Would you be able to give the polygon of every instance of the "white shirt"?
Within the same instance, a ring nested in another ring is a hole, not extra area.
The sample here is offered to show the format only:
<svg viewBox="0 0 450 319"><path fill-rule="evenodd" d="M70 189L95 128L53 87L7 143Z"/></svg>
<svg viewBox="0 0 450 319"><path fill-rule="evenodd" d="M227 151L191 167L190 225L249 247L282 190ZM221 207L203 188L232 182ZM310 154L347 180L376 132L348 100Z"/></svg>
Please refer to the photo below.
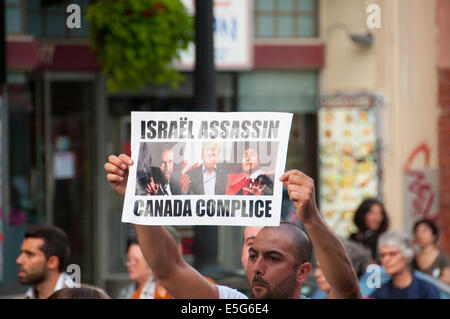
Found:
<svg viewBox="0 0 450 319"><path fill-rule="evenodd" d="M54 292L63 288L74 288L75 284L69 274L65 273L61 273L60 275L53 291ZM34 287L30 287L27 291L25 295L25 299L37 299L37 296L36 296Z"/></svg>
<svg viewBox="0 0 450 319"><path fill-rule="evenodd" d="M143 288L140 294L139 299L153 299L155 298L155 294L156 282L154 279L154 277L151 277L147 282Z"/></svg>
<svg viewBox="0 0 450 319"><path fill-rule="evenodd" d="M218 285L217 285L219 293L219 299L248 299L248 297L237 290L229 287Z"/></svg>
<svg viewBox="0 0 450 319"><path fill-rule="evenodd" d="M207 169L203 167L203 176L204 190L204 194L207 195L213 195L215 194L216 174L216 168L213 168L212 172L210 174Z"/></svg>

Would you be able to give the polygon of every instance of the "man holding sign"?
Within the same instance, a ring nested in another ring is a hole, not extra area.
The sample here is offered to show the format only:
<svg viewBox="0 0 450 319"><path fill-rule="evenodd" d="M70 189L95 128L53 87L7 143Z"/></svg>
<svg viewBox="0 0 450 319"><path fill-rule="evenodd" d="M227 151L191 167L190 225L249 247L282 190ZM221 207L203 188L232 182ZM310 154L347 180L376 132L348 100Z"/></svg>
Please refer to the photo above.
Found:
<svg viewBox="0 0 450 319"><path fill-rule="evenodd" d="M287 188L290 199L296 207L297 215L307 229L310 240L301 229L292 224L283 223L277 227L265 227L259 232L250 248L246 272L253 298L283 298L296 299L301 298L301 286L311 272L311 243L321 264L322 271L330 284L337 298L361 298L357 279L343 244L327 225L316 207L314 181L300 171L292 170L281 175L280 180ZM182 258L170 233L162 226L150 226L135 224L136 232L141 249L148 263L163 286L176 298L219 298L223 299L246 298L246 296L231 288L216 285L209 282ZM111 155L105 166L109 183L118 193L124 195L126 191L129 168L133 163L133 159L123 154L118 157Z"/></svg>

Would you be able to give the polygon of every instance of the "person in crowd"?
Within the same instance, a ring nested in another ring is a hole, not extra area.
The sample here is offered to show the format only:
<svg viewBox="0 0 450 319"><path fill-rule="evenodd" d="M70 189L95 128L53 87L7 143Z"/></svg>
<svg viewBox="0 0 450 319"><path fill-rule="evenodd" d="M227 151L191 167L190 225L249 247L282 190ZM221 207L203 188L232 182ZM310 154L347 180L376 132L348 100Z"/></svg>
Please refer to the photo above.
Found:
<svg viewBox="0 0 450 319"><path fill-rule="evenodd" d="M241 257L241 260L243 267L244 270L246 273L249 254L249 250L252 246L255 239L258 234L263 228L263 226L248 226L244 228L243 239L243 245Z"/></svg>
<svg viewBox="0 0 450 319"><path fill-rule="evenodd" d="M432 221L425 219L419 219L414 225L413 229L414 237L414 242L419 246L419 252L416 254L412 264L413 268L427 274L448 284L450 284L450 259L448 255L440 251L437 245L439 237L439 229Z"/></svg>
<svg viewBox="0 0 450 319"><path fill-rule="evenodd" d="M413 272L410 267L414 255L414 251L412 241L406 234L395 231L388 231L381 235L378 242L378 246L381 263L388 275L391 275L391 279L387 282L383 284L372 293L370 297L377 299L439 299L440 297L438 290L434 286L419 278Z"/></svg>
<svg viewBox="0 0 450 319"><path fill-rule="evenodd" d="M70 288L74 287L74 283L71 277L65 272L70 254L70 245L68 236L63 230L53 225L45 224L39 224L31 226L26 230L20 253L16 260L18 268L18 279L21 284L31 286L25 294L25 299L46 299L55 291L64 288Z"/></svg>
<svg viewBox="0 0 450 319"><path fill-rule="evenodd" d="M290 198L296 207L298 218L303 222L310 238L296 225L284 223L277 227L264 227L257 235L249 251L246 274L254 298L301 298L301 286L311 271L310 259L313 245L323 270L337 298L361 298L356 276L343 244L328 226L318 211L315 200L314 180L299 171L291 170L282 175L280 179L288 189ZM211 298L230 299L247 297L236 290L209 282L184 260L176 248L176 243L168 231L161 226L134 225L142 252L155 275L165 288L176 298ZM114 189L123 195L126 190L126 181L124 171L134 162L126 155L122 154L118 156L110 156L105 166L108 181Z"/></svg>
<svg viewBox="0 0 450 319"><path fill-rule="evenodd" d="M195 195L224 195L226 190L226 185L228 178L227 170L221 165L217 163L220 153L221 148L219 142L204 142L202 146L202 165L196 167L191 170L186 172L185 179L183 185L182 191L184 194Z"/></svg>
<svg viewBox="0 0 450 319"><path fill-rule="evenodd" d="M52 293L47 299L111 299L102 289L92 286L87 285L83 285L78 288L63 288Z"/></svg>
<svg viewBox="0 0 450 319"><path fill-rule="evenodd" d="M377 244L379 236L388 229L389 224L389 220L383 204L378 200L374 198L368 198L363 201L357 209L354 216L354 223L358 229L356 233L351 234L349 239L362 244L370 249L372 253L373 262L379 262L377 255Z"/></svg>
<svg viewBox="0 0 450 319"><path fill-rule="evenodd" d="M160 156L158 160L157 166L152 166L149 174L146 174L138 179L136 185L136 195L181 195L181 185L180 181L173 177L174 161L174 151L168 144L164 144L157 149Z"/></svg>
<svg viewBox="0 0 450 319"><path fill-rule="evenodd" d="M261 169L261 162L257 151L251 148L248 148L244 151L241 165L242 171L238 173L230 173L226 191L226 195L273 195L273 176L266 175Z"/></svg>
<svg viewBox="0 0 450 319"><path fill-rule="evenodd" d="M360 244L348 240L344 240L343 242L351 261L354 270L357 276L358 280L366 273L366 270L370 263L371 259L371 254L369 250ZM324 275L320 266L320 261L316 259L316 269L314 273L318 287L321 291L325 292L328 299L333 299L335 295L330 285Z"/></svg>
<svg viewBox="0 0 450 319"><path fill-rule="evenodd" d="M143 255L138 243L134 238L128 242L127 256L127 260L126 264L128 272L129 278L132 282L131 284L123 288L119 293L118 299L170 299L171 295L167 291L155 278ZM175 240L180 254L182 253L181 237L174 227L166 227Z"/></svg>

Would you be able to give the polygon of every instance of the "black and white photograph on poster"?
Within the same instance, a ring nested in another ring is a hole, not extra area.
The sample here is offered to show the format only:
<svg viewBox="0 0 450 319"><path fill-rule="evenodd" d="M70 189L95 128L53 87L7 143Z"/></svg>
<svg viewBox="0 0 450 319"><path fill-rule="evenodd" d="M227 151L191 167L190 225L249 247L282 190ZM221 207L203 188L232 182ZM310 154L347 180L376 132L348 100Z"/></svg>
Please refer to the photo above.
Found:
<svg viewBox="0 0 450 319"><path fill-rule="evenodd" d="M131 167L128 182L122 217L123 222L151 225L279 225L282 193L282 183L277 180L284 172L288 141L292 115L288 113L180 113L132 112L131 155L136 164Z"/></svg>

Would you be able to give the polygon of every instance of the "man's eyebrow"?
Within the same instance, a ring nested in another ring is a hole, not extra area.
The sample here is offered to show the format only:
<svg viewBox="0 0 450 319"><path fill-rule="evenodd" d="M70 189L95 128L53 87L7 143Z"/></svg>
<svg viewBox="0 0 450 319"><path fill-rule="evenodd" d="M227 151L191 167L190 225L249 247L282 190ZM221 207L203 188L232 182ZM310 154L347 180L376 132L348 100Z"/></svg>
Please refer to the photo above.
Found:
<svg viewBox="0 0 450 319"><path fill-rule="evenodd" d="M249 248L249 253L253 252L254 253L258 253L258 251L252 247Z"/></svg>
<svg viewBox="0 0 450 319"><path fill-rule="evenodd" d="M280 257L284 257L286 255L281 252L276 250L270 250L268 251L263 252L264 255L276 255Z"/></svg>

